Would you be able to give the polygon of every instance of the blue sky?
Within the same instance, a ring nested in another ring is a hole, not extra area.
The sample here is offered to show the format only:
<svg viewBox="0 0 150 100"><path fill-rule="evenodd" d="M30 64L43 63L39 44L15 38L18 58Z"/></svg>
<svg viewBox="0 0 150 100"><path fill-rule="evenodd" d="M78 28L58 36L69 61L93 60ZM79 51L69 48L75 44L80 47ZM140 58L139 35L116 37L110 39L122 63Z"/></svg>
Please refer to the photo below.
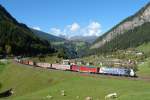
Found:
<svg viewBox="0 0 150 100"><path fill-rule="evenodd" d="M27 24L28 26L36 28L46 32L55 34L56 35L61 35L59 34L72 36L75 35L100 35L107 31L122 20L138 11L139 9L149 2L149 0L0 0L0 4L1 4L20 22Z"/></svg>

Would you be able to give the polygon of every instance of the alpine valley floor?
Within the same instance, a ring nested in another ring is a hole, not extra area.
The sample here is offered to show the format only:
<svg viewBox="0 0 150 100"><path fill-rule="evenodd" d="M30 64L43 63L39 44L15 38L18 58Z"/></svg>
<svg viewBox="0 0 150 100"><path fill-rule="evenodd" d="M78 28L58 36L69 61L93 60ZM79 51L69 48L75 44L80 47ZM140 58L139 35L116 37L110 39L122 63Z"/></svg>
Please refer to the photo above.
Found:
<svg viewBox="0 0 150 100"><path fill-rule="evenodd" d="M98 75L94 75L82 74L78 73L54 70L50 70L39 68L35 68L30 66L26 66L15 63L11 60L9 64L4 66L5 67L0 66L2 68L0 73L0 82L2 85L0 88L0 92L12 88L14 89L14 94L11 96L7 98L3 98L0 100L49 100L49 99L45 97L49 95L53 97L52 100L85 100L86 97L89 96L93 98L93 100L104 100L105 95L109 94L110 93L115 92L118 94L118 98L114 100L149 100L150 98L149 93L150 95L150 82L149 80L139 79L134 79L123 77L120 78L108 76ZM149 69L149 72L145 72L147 73L150 72L150 68L147 61L146 64L140 65L139 64L140 70L137 74L141 77L145 77L150 75L148 74L142 74ZM65 90L65 95L67 96L61 96L61 90Z"/></svg>

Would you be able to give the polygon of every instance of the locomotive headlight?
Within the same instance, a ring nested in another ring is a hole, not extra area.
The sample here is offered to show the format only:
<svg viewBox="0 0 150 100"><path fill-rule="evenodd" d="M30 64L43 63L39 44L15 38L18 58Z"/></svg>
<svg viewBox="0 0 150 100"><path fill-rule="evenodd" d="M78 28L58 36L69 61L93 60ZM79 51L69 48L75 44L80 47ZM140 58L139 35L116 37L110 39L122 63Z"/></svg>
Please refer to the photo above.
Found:
<svg viewBox="0 0 150 100"><path fill-rule="evenodd" d="M133 69L130 69L130 76L134 76L135 74Z"/></svg>

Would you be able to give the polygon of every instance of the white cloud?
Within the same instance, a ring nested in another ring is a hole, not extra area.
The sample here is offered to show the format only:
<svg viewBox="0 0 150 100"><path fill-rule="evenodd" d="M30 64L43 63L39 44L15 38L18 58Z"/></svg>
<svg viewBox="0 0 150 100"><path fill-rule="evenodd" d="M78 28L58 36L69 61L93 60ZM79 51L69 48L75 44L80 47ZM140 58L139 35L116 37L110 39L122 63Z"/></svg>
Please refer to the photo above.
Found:
<svg viewBox="0 0 150 100"><path fill-rule="evenodd" d="M75 22L76 23L74 23L71 25L69 25L69 28L71 32L75 32L79 30L80 29L80 25L79 24Z"/></svg>
<svg viewBox="0 0 150 100"><path fill-rule="evenodd" d="M51 33L54 35L58 36L67 35L59 29L57 28L51 28L50 30L50 34Z"/></svg>
<svg viewBox="0 0 150 100"><path fill-rule="evenodd" d="M70 25L65 25L67 26L63 29L62 30L57 28L52 28L50 29L50 33L54 34L52 35L60 36L64 36L68 38L70 38L70 37L78 35L79 36L99 36L100 35L102 31L101 28L101 24L99 22L94 21L90 22L87 26L81 27L78 23L74 22L74 23Z"/></svg>
<svg viewBox="0 0 150 100"><path fill-rule="evenodd" d="M93 21L95 22L88 23L90 24L84 29L83 28L84 34L84 36L99 36L102 31L101 30L101 24L97 22Z"/></svg>
<svg viewBox="0 0 150 100"><path fill-rule="evenodd" d="M34 28L32 29L39 30L40 32L41 28L37 26L36 26L31 28Z"/></svg>
<svg viewBox="0 0 150 100"><path fill-rule="evenodd" d="M66 25L66 27L62 30L58 28L52 28L50 29L50 33L57 36L66 36L64 37L68 38L76 34L77 30L78 32L80 28L80 25L78 23L74 22L74 23L70 25Z"/></svg>

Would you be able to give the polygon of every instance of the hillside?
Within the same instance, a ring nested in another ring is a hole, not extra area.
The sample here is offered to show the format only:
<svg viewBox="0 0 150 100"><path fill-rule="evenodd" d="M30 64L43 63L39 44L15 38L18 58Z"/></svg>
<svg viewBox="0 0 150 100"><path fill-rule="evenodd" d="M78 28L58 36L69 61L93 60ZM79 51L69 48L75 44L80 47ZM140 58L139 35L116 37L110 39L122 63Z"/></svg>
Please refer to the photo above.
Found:
<svg viewBox="0 0 150 100"><path fill-rule="evenodd" d="M140 51L144 52L144 53L148 58L150 55L150 42L146 43L145 43L137 47L136 49Z"/></svg>
<svg viewBox="0 0 150 100"><path fill-rule="evenodd" d="M130 43L125 41L130 41L134 42L135 41L140 41L138 40L140 37L145 39L146 37L144 36L149 36L150 34L144 32L148 32L149 28L147 27L150 21L150 3L149 3L141 9L135 14L127 18L121 22L117 25L115 26L103 35L101 36L96 40L91 48L95 48L93 49L100 48L104 48L108 46L105 46L109 44L109 43L113 44L113 47L114 49L117 48L118 45L122 45L121 49L127 48L133 46L137 46L145 42L150 41L149 39L146 39L147 40L145 41L137 42L130 44L128 44ZM119 40L116 46L114 46L116 44L110 43L115 41L115 39ZM129 35L128 38L127 37L125 38L122 36L126 36ZM133 37L130 37L131 35L130 36L131 33ZM143 34L147 34L148 35L143 35ZM112 48L111 46L108 48ZM146 31L143 30L147 29L146 30ZM146 25L146 29L145 27ZM120 39L122 40L120 40L118 39ZM138 29L139 28L141 29ZM139 34L136 34L137 33ZM119 42L120 41L120 44Z"/></svg>
<svg viewBox="0 0 150 100"><path fill-rule="evenodd" d="M41 39L34 34L33 33L25 24L20 23L7 12L5 8L0 5L0 54L6 55L10 54L17 55L35 55L41 53L46 53L51 52L53 51L51 47L51 46L48 41Z"/></svg>
<svg viewBox="0 0 150 100"><path fill-rule="evenodd" d="M63 42L58 42L51 44L56 48L58 52L60 52L64 51L67 57L68 58L72 59L73 58L77 58L87 55L88 51L89 46L90 48L90 43L82 41L74 40L67 40Z"/></svg>
<svg viewBox="0 0 150 100"><path fill-rule="evenodd" d="M141 45L143 45L143 43L148 43L150 40L150 23L148 22L146 23L145 23L142 25L137 27L132 30L130 30L126 32L123 34L121 34L117 36L110 41L109 41L104 45L100 48L99 47L98 52L112 52L118 50L130 48L135 48Z"/></svg>
<svg viewBox="0 0 150 100"><path fill-rule="evenodd" d="M41 38L42 38L51 42L58 42L65 41L65 39L52 35L45 32L44 32L37 30L31 28L31 31L35 34Z"/></svg>

